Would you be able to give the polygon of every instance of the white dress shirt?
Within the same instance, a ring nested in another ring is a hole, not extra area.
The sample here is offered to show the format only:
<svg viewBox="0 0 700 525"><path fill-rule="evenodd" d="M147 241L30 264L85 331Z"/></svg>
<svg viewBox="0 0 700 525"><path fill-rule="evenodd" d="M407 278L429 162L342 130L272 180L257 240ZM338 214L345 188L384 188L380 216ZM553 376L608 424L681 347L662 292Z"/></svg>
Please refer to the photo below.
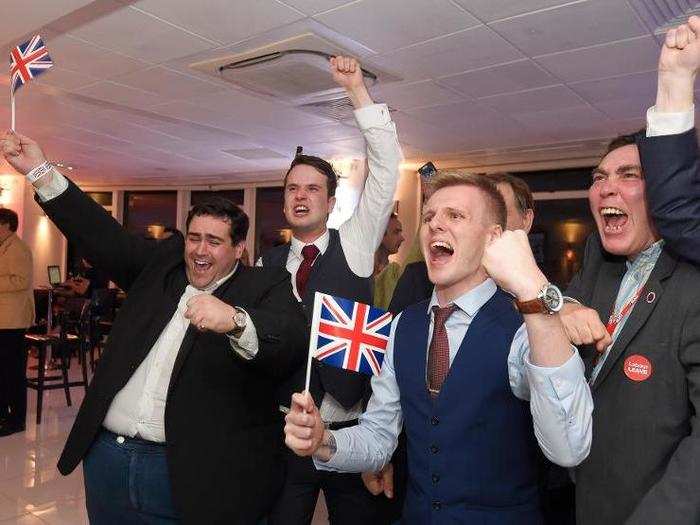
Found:
<svg viewBox="0 0 700 525"><path fill-rule="evenodd" d="M341 245L349 267L357 276L369 278L374 272L374 254L382 239L393 208L394 197L399 175L399 165L402 155L395 128L386 104L374 104L355 110L354 115L367 145L368 176L358 204L351 217L338 228ZM296 286L296 275L303 259L301 251L308 244L314 244L319 250L319 256L327 250L329 243L329 233L327 229L321 236L311 243L304 243L292 236L286 267L291 275L292 287L297 300L301 301ZM345 421L357 418L362 411L362 402L347 410L330 395L326 393L322 401L320 411L324 421ZM256 264L262 265L261 257Z"/></svg>
<svg viewBox="0 0 700 525"><path fill-rule="evenodd" d="M176 358L190 322L184 316L189 298L202 293L211 293L236 272L238 262L233 270L204 290L200 290L188 284L178 303L176 311L145 358L127 383L114 398L103 422L104 427L117 434L131 437L138 436L147 441L166 442L164 418L166 400L171 377ZM257 332L250 317L246 312L247 319L245 328L239 338L229 337L231 347L240 358L249 359L254 358L258 350ZM51 173L52 178L40 188L34 188L43 202L59 196L69 188L68 180L54 168Z"/></svg>
<svg viewBox="0 0 700 525"><path fill-rule="evenodd" d="M537 440L545 455L555 463L565 466L572 466L581 462L589 453L592 435L592 417L593 403L590 390L584 376L584 366L574 346L569 360L558 368L535 367L529 360L529 342L526 328L524 323L514 335L508 358L509 381L513 394L520 399L529 401ZM359 417L359 425L332 432L336 441L337 451L328 462L314 461L318 469L345 472L379 471L392 457L403 422L399 387L396 380L394 364L394 334L401 314L392 323L390 338L380 375L372 377L373 394L366 411ZM493 296L497 289L493 280L489 279L453 302L458 308L446 322L451 365L472 321L481 307ZM432 338L433 322L432 306L438 303L434 292L426 313L430 317L428 341ZM429 344L425 351L427 361Z"/></svg>

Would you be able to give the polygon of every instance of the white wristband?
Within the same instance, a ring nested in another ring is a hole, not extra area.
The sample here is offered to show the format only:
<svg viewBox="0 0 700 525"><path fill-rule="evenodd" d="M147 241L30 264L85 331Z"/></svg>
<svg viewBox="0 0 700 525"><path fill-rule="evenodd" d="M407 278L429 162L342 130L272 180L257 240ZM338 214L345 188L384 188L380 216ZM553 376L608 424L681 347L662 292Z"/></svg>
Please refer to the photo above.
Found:
<svg viewBox="0 0 700 525"><path fill-rule="evenodd" d="M26 174L27 179L33 184L42 177L46 174L53 169L53 165L47 161L32 169L30 172Z"/></svg>

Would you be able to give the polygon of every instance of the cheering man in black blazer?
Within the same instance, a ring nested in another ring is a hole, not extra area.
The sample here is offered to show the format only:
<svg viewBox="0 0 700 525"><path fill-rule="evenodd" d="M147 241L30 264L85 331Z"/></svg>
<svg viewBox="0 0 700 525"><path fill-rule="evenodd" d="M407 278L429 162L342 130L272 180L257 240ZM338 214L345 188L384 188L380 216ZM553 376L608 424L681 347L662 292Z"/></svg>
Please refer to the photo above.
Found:
<svg viewBox="0 0 700 525"><path fill-rule="evenodd" d="M93 524L140 523L255 524L268 510L281 486L284 466L280 458L282 433L275 394L281 381L303 362L306 345L304 316L292 293L287 272L277 268L247 268L239 263L249 223L245 213L226 199L215 199L192 208L187 219L186 241L151 244L131 236L97 204L48 164L39 146L31 139L7 132L1 142L5 159L35 185L37 200L50 218L92 263L103 269L128 295L115 321L109 341L77 417L57 467L67 475L83 460L88 514Z"/></svg>

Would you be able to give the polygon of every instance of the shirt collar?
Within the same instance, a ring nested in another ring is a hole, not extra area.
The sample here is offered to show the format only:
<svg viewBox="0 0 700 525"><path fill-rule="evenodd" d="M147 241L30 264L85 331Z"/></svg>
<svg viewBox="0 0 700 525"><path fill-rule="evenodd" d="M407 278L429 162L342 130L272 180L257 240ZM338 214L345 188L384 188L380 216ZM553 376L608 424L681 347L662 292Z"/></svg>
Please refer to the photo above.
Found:
<svg viewBox="0 0 700 525"><path fill-rule="evenodd" d="M328 229L326 229L323 234L311 243L305 243L293 236L292 236L291 240L290 249L293 254L298 258L302 258L301 251L306 245L313 244L319 249L320 254L324 254L329 244L330 235Z"/></svg>
<svg viewBox="0 0 700 525"><path fill-rule="evenodd" d="M491 278L487 278L485 281L453 301L453 304L457 305L459 309L466 313L469 317L474 317L481 307L496 293L497 287L495 283ZM428 315L430 315L433 306L439 305L435 290L433 290L432 296L428 306Z"/></svg>
<svg viewBox="0 0 700 525"><path fill-rule="evenodd" d="M633 271L640 272L645 271L656 264L656 262L664 246L664 240L662 239L657 241L636 256L632 261L628 260L626 262L626 267L628 271Z"/></svg>

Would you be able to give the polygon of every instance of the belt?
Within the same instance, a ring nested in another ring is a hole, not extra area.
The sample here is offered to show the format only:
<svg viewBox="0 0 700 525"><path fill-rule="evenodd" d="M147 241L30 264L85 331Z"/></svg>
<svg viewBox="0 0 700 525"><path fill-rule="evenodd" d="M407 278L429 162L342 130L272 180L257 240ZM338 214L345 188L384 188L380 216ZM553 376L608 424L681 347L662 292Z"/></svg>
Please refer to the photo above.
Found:
<svg viewBox="0 0 700 525"><path fill-rule="evenodd" d="M328 429L333 431L358 425L358 418L346 421L339 421L329 422L325 424Z"/></svg>
<svg viewBox="0 0 700 525"><path fill-rule="evenodd" d="M157 442L145 440L137 437L131 437L114 433L102 427L102 433L106 435L109 439L113 439L115 441L120 444L130 444L139 446L144 447L153 447L164 448L167 444L164 442Z"/></svg>

